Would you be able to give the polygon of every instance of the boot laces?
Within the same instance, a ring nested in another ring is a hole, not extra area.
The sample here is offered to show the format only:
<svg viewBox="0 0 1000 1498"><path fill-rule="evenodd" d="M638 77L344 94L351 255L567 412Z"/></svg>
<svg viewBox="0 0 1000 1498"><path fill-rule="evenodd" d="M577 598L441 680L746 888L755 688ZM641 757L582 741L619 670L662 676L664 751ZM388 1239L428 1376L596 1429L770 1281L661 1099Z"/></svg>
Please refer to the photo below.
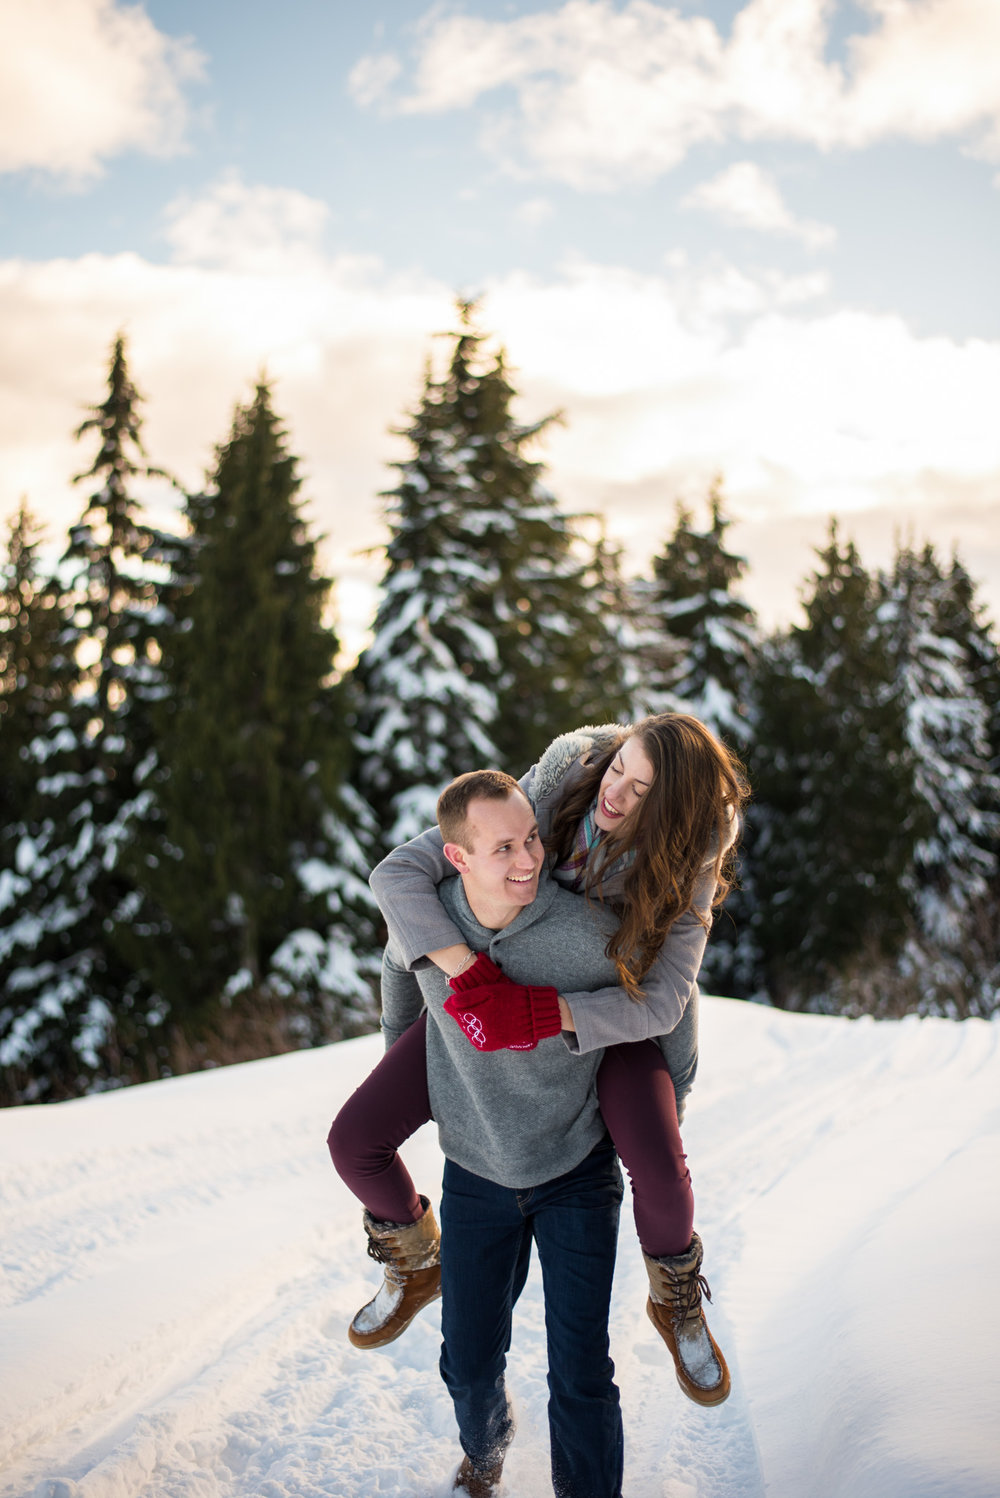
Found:
<svg viewBox="0 0 1000 1498"><path fill-rule="evenodd" d="M390 1264L394 1262L394 1255L391 1246L383 1240L369 1236L367 1251L369 1257L382 1264Z"/></svg>
<svg viewBox="0 0 1000 1498"><path fill-rule="evenodd" d="M675 1320L679 1324L698 1320L701 1316L701 1300L703 1292L706 1299L711 1303L712 1297L709 1285L705 1277L698 1273L683 1274L667 1269L666 1274L669 1284L671 1306Z"/></svg>

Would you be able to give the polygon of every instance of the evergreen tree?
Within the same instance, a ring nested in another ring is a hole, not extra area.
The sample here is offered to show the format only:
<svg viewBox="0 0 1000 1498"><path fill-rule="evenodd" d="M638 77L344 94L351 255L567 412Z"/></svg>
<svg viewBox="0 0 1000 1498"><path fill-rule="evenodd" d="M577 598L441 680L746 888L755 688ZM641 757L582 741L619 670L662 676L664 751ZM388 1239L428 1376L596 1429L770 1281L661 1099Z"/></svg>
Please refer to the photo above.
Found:
<svg viewBox="0 0 1000 1498"><path fill-rule="evenodd" d="M297 460L291 455L265 383L248 406L237 410L229 441L218 449L215 471L207 491L188 500L191 544L179 558L177 620L163 664L169 690L158 715L162 763L157 786L163 832L143 853L151 919L146 931L136 931L136 958L158 995L161 1013L161 1065L192 1066L331 1039L371 1019L375 908L364 880L371 813L343 784L347 766L344 689L333 676L337 639L325 620L330 583L318 570L314 544L299 510Z"/></svg>
<svg viewBox="0 0 1000 1498"><path fill-rule="evenodd" d="M0 979L16 999L8 1014L4 1059L16 1069L18 1096L46 1098L73 1094L98 1076L116 1076L130 1043L131 1013L145 1002L140 983L117 947L117 929L132 918L136 897L125 867L124 850L151 806L142 782L152 749L149 705L158 683L156 533L141 523L133 482L160 473L149 465L140 439L139 397L128 372L122 338L113 347L107 397L78 428L77 438L97 434L100 446L91 467L76 480L96 482L61 563L59 608L64 624L50 667L52 704L29 749L35 772L34 793L17 831L22 888L6 922L0 946Z"/></svg>
<svg viewBox="0 0 1000 1498"><path fill-rule="evenodd" d="M1000 651L994 626L977 596L974 582L958 557L953 556L938 614L943 632L960 645L968 678L984 708L991 781L981 784L980 810L989 814L998 810L994 786L1000 778ZM994 1015L1000 1006L1000 832L995 821L989 843L995 866L986 893L973 914L968 967L970 978L966 1012L986 1017Z"/></svg>
<svg viewBox="0 0 1000 1498"><path fill-rule="evenodd" d="M517 394L509 383L502 353L483 375L473 392L479 399L466 407L480 441L473 446L468 478L477 502L477 523L483 526L481 546L497 566L496 584L477 599L482 626L495 630L500 668L499 715L493 732L504 768L520 775L556 735L583 724L627 718L631 705L630 681L622 666L618 617L607 612L621 592L616 559L600 541L589 547L579 529L579 518L565 515L543 481L543 463L529 458L526 451L557 417L552 415L526 427L515 422L510 409Z"/></svg>
<svg viewBox="0 0 1000 1498"><path fill-rule="evenodd" d="M590 634L591 657L587 673L592 685L590 704L581 704L579 722L631 721L644 715L647 710L642 697L642 677L639 663L644 615L635 579L626 579L623 570L623 547L608 543L603 524L593 545L585 580L587 605L590 615L600 620L600 628Z"/></svg>
<svg viewBox="0 0 1000 1498"><path fill-rule="evenodd" d="M958 555L953 555L938 599L938 622L943 634L958 643L969 682L984 707L991 773L1000 775L1000 654L994 625L976 594L976 586ZM995 848L1000 853L1000 839L996 839Z"/></svg>
<svg viewBox="0 0 1000 1498"><path fill-rule="evenodd" d="M166 472L149 464L141 439L140 396L128 373L123 337L119 336L113 348L108 396L76 430L78 440L92 433L99 438L99 449L91 467L73 479L77 482L97 482L79 523L72 527L62 569L69 575L67 593L81 686L85 689L89 736L104 749L109 737L122 738L126 712L134 717L137 752L146 752L150 735L149 714L138 709L159 683L157 634L161 554L173 542L141 520L141 501L130 491L136 479L168 479Z"/></svg>
<svg viewBox="0 0 1000 1498"><path fill-rule="evenodd" d="M478 596L495 581L496 569L483 563L476 537L470 537L466 512L470 504L463 467L468 457L455 419L464 388L473 383L468 364L475 337L468 331L458 337L447 380L435 383L428 369L422 401L403 434L412 446L411 456L398 464L399 483L384 495L390 536L372 644L359 657L353 678L358 698L358 779L361 791L375 810L384 833L384 849L412 837L434 821L437 795L452 776L499 759L491 731L498 715L499 659L494 633L478 622Z"/></svg>
<svg viewBox="0 0 1000 1498"><path fill-rule="evenodd" d="M682 711L694 714L738 751L750 736L750 701L757 632L753 611L736 590L746 571L746 560L728 551L724 542L730 522L724 514L720 479L715 481L709 495L710 524L706 530L696 529L691 511L679 504L674 532L653 562L653 581L643 589L645 612L643 652L645 663L644 699L647 712Z"/></svg>
<svg viewBox="0 0 1000 1498"><path fill-rule="evenodd" d="M916 925L901 966L905 974L917 980L916 1008L964 1014L977 1009L985 956L981 941L984 907L995 913L998 833L1000 829L1000 783L992 767L988 706L975 676L987 667L986 638L978 627L964 571L956 566L946 576L930 544L919 553L908 547L898 549L891 575L884 578L880 619L904 715L914 795L919 807L919 835L906 881Z"/></svg>
<svg viewBox="0 0 1000 1498"><path fill-rule="evenodd" d="M688 712L701 719L742 757L751 745L753 672L757 646L756 616L737 591L746 571L746 561L728 550L724 541L730 523L723 512L721 480L716 480L708 494L709 522L707 529L697 529L692 511L678 504L674 531L652 563L652 577L635 583L640 615L637 643L640 685L637 696L639 712ZM743 845L737 861L737 885L715 920L703 965L703 982L714 992L746 996L753 992L760 959L753 937L752 916L755 906L752 860L748 855L755 827L751 816L743 829Z"/></svg>
<svg viewBox="0 0 1000 1498"><path fill-rule="evenodd" d="M36 822L36 768L31 751L60 695L59 677L55 667L61 623L57 590L41 569L38 553L41 543L40 529L24 501L10 523L8 547L0 595L0 970L6 974L6 984L0 1009L0 1102L16 1102L32 1080L21 1059L32 1027L30 1011L21 998L19 969L7 959L24 948L35 921L22 907L31 886L29 871L34 853L30 834Z"/></svg>
<svg viewBox="0 0 1000 1498"><path fill-rule="evenodd" d="M908 921L905 882L918 832L902 710L895 688L892 663L882 649L876 588L851 542L842 548L833 525L805 604L806 624L769 643L760 660L756 743L750 765L756 800L753 860L758 907L754 914L755 937L762 953L764 984L779 1002L795 1006L809 1001L850 964L897 952L905 936Z"/></svg>
<svg viewBox="0 0 1000 1498"><path fill-rule="evenodd" d="M439 790L453 775L489 762L522 771L555 734L595 716L614 717L628 704L609 624L595 608L593 593L606 558L586 548L541 482L541 466L524 452L553 418L524 427L510 413L514 396L502 354L488 361L482 354L470 304L460 304L461 321L444 378L436 380L428 373L419 407L405 431L413 452L399 467L399 484L386 496L390 538L373 643L359 660L356 676L360 699L361 788L378 812L389 845L429 824Z"/></svg>
<svg viewBox="0 0 1000 1498"><path fill-rule="evenodd" d="M34 789L34 776L30 767L30 745L44 727L61 689L56 664L59 637L63 626L57 586L42 570L39 555L43 532L24 501L10 522L7 559L2 572L2 590L0 594L0 816L4 830L16 823Z"/></svg>
<svg viewBox="0 0 1000 1498"><path fill-rule="evenodd" d="M891 576L884 580L880 620L905 720L915 793L922 809L921 828L909 877L919 931L933 943L958 951L968 942L971 907L984 896L997 865L993 849L997 832L997 783L990 771L987 710L970 679L962 643L944 632L942 614L947 586L933 549L929 544L919 554L905 547L898 550Z"/></svg>

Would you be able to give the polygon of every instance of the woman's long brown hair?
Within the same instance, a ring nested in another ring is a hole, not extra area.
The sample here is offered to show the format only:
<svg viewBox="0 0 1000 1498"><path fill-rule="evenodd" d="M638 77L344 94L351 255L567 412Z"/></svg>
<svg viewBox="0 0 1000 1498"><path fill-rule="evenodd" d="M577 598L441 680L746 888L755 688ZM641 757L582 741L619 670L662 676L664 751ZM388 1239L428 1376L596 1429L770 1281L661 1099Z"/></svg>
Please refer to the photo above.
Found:
<svg viewBox="0 0 1000 1498"><path fill-rule="evenodd" d="M733 884L733 825L749 795L743 764L697 719L686 714L665 714L647 718L623 731L618 744L588 765L582 777L566 792L556 809L546 845L559 863L571 854L579 824L594 801L605 771L627 738L638 738L655 771L652 785L621 828L605 836L588 872L585 893L590 898L602 899L603 876L618 856L635 849L635 858L626 872L623 895L614 902L621 907L621 923L606 947L621 983L633 999L642 999L641 985L674 922L693 907L696 891L703 878L714 877L713 909L722 903ZM699 912L699 918L707 928L709 921Z"/></svg>

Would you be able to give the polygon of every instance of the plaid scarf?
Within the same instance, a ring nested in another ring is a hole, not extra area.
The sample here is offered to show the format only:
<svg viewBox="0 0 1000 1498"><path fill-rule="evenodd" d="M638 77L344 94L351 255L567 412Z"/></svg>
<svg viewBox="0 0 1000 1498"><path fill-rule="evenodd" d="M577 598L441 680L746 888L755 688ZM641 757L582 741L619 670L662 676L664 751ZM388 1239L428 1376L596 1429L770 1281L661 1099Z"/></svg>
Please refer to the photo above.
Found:
<svg viewBox="0 0 1000 1498"><path fill-rule="evenodd" d="M552 875L561 885L574 892L581 892L585 885L588 864L600 845L605 833L596 824L597 797L594 801L579 824L572 850L566 859L552 870ZM634 860L636 852L634 848L606 865L602 871L602 880L627 869Z"/></svg>

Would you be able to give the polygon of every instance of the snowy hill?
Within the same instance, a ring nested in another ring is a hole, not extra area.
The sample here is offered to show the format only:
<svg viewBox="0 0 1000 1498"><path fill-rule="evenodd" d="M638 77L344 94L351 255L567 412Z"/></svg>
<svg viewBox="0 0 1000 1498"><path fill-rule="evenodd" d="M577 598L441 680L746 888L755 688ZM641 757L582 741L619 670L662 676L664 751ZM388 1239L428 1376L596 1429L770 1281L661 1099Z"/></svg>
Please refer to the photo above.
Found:
<svg viewBox="0 0 1000 1498"><path fill-rule="evenodd" d="M346 1343L346 1323L377 1281L364 1252L359 1210L329 1166L324 1137L332 1114L382 1052L377 1036L57 1106L1 1112L0 1495L21 1498L445 1498L459 1454L449 1402L437 1373L437 1307L384 1352L359 1353ZM733 1368L734 1392L726 1406L705 1411L684 1400L644 1311L645 1279L629 1213L624 1211L611 1337L626 1418L626 1498L995 1498L1000 1489L1000 1296L995 1265L1000 1242L1000 1027L983 1022L905 1021L897 1025L789 1015L724 1000L704 1001L701 1071L684 1127L714 1303L708 1316ZM549 1498L540 1282L533 1273L519 1309L509 1376L520 1427L506 1467L509 1498ZM430 1127L404 1151L420 1188L436 1197L442 1162Z"/></svg>

